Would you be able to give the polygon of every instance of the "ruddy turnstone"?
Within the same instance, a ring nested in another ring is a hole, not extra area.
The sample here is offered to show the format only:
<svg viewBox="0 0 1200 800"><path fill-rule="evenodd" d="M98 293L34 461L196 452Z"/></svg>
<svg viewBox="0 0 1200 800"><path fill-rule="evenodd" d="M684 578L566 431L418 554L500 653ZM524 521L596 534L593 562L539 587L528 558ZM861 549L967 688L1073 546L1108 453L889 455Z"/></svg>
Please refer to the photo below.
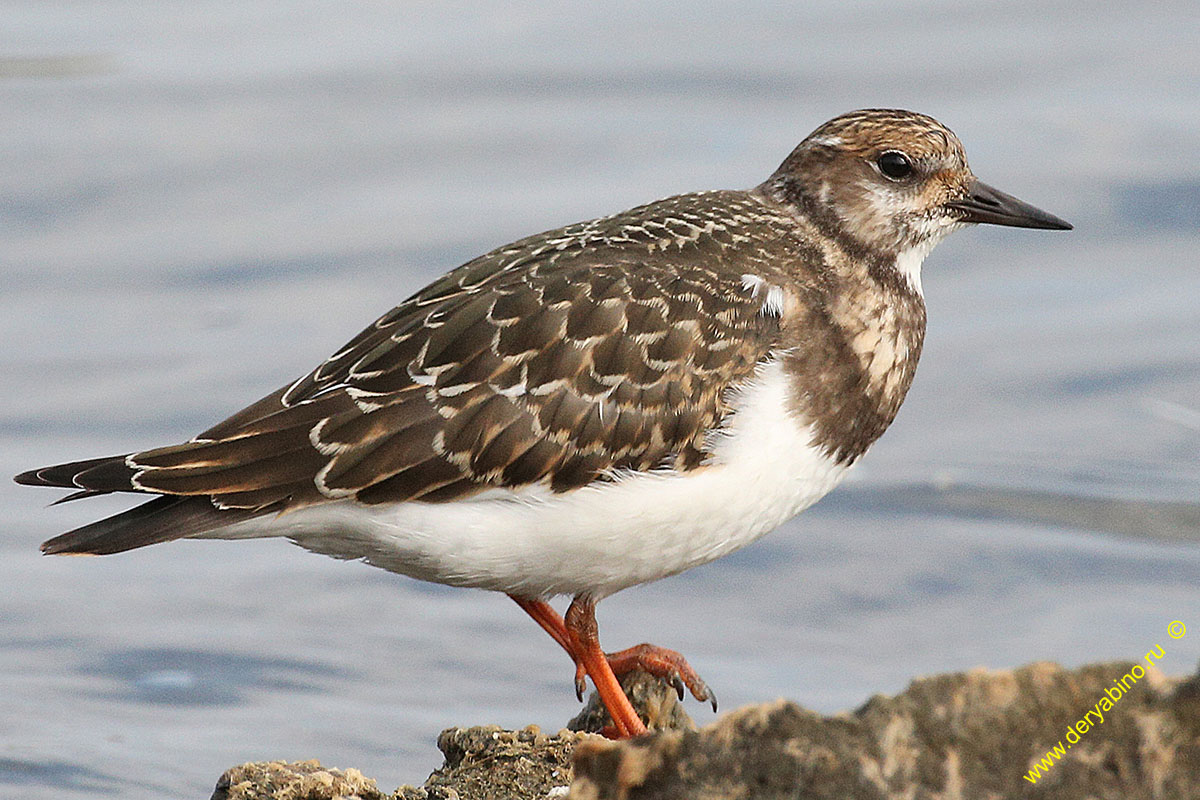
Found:
<svg viewBox="0 0 1200 800"><path fill-rule="evenodd" d="M53 538L41 546L47 554L108 554L179 538L284 537L310 550L429 581L506 592L564 648L575 663L577 692L590 676L621 737L646 731L616 677L641 667L716 705L712 693L678 653L646 644L608 655L599 646L594 607L603 596L714 560L754 541L829 492L891 423L912 381L924 337L921 261L945 235L974 222L1062 230L1070 224L975 180L957 136L932 118L908 111L871 109L844 114L815 129L765 182L750 190L685 194L522 239L469 261L392 309L309 373L182 444L41 468L15 477L22 484L76 489L66 500L117 491L156 496L132 509ZM547 601L559 594L573 596L564 618Z"/></svg>

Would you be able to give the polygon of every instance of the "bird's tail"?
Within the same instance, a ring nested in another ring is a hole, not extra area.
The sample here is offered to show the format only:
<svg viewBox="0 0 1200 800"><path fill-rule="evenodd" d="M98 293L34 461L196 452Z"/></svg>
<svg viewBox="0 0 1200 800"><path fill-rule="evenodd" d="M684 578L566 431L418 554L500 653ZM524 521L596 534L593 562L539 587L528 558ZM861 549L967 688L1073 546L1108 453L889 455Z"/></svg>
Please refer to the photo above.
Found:
<svg viewBox="0 0 1200 800"><path fill-rule="evenodd" d="M262 513L252 509L224 509L216 507L208 496L161 495L129 510L62 534L43 543L40 550L45 554L96 555L116 553L166 541L193 536L230 525ZM45 467L17 475L14 479L18 484L76 489L57 503L112 492L138 492L133 480L134 470L127 465L126 456L113 456Z"/></svg>
<svg viewBox="0 0 1200 800"><path fill-rule="evenodd" d="M67 555L99 555L117 553L153 544L197 535L256 516L256 512L244 509L217 509L208 497L161 496L126 511L57 536L43 543L40 548L44 554Z"/></svg>

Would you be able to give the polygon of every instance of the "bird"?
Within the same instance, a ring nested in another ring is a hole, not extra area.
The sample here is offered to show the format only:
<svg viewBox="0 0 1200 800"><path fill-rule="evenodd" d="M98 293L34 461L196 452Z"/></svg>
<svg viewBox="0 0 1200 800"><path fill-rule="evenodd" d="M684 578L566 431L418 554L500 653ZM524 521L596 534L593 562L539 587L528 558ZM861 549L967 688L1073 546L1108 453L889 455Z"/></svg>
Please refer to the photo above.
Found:
<svg viewBox="0 0 1200 800"><path fill-rule="evenodd" d="M57 502L116 492L151 497L137 506L50 539L40 547L47 554L110 554L171 540L281 537L313 552L354 560L417 579L508 594L573 660L579 699L590 678L612 722L606 733L620 739L648 730L620 686L619 677L641 668L716 708L716 696L679 652L647 643L609 654L600 647L595 604L618 591L713 561L755 541L831 491L893 421L914 377L927 323L920 267L932 248L949 233L977 223L1067 231L1072 225L976 179L957 135L928 115L897 109L865 109L842 114L814 129L764 182L751 189L687 193L520 239L464 263L388 311L311 371L183 443L30 470L15 477L17 483L75 490ZM562 616L550 602L563 595L571 599Z"/></svg>

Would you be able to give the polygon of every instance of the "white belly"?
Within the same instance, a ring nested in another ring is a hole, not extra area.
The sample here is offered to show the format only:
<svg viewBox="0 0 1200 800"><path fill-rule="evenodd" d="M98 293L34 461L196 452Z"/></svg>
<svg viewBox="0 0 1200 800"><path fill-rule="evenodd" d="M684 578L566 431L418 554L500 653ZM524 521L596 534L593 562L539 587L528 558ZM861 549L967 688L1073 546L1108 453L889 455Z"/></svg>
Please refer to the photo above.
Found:
<svg viewBox="0 0 1200 800"><path fill-rule="evenodd" d="M811 430L786 412L789 387L778 362L761 366L758 378L738 392L732 423L712 441L712 464L683 474L672 471L628 474L615 481L556 495L540 487L519 492L494 491L483 497L443 504L411 503L365 507L341 501L241 523L210 535L222 538L284 536L313 551L341 558L361 559L387 570L429 581L542 597L585 593L601 597L633 585L665 577L721 557L752 542L822 497L842 479L849 467L835 463L812 444Z"/></svg>

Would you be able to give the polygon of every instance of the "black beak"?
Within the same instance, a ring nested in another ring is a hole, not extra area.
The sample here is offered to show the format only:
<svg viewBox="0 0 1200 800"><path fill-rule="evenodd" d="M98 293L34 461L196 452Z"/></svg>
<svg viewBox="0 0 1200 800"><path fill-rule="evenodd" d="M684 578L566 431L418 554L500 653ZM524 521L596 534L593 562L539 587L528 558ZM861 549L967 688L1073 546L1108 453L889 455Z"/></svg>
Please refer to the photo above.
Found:
<svg viewBox="0 0 1200 800"><path fill-rule="evenodd" d="M975 179L970 186L967 197L948 204L948 208L954 210L962 221L970 223L986 223L1018 227L1057 230L1071 230L1073 226L1065 221Z"/></svg>

